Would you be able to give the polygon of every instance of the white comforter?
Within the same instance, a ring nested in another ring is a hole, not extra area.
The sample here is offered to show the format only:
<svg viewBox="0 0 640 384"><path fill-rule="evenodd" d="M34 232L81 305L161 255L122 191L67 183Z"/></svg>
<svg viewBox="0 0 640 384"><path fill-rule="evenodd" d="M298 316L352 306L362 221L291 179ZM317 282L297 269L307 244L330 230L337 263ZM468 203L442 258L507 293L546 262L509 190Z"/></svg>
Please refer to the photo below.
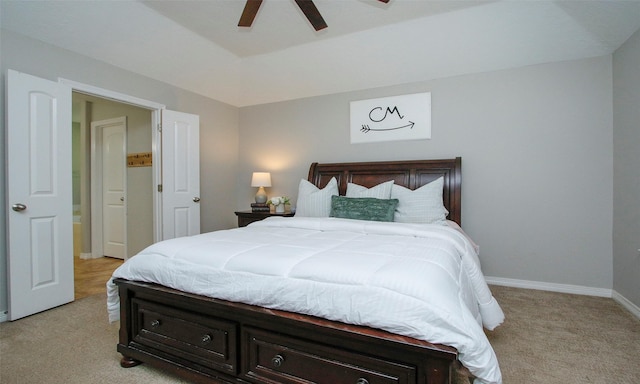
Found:
<svg viewBox="0 0 640 384"><path fill-rule="evenodd" d="M501 374L496 357L481 327L493 329L504 320L502 310L491 294L482 275L476 251L464 234L450 226L384 223L331 218L278 218L274 217L240 228L169 240L154 244L130 259L114 272L113 277L155 283L192 293L271 308L308 314L341 322L368 326L428 341L452 346L458 349L460 361L477 377L477 383L502 383ZM109 318L113 322L119 318L119 300L117 288L111 279L107 284Z"/></svg>

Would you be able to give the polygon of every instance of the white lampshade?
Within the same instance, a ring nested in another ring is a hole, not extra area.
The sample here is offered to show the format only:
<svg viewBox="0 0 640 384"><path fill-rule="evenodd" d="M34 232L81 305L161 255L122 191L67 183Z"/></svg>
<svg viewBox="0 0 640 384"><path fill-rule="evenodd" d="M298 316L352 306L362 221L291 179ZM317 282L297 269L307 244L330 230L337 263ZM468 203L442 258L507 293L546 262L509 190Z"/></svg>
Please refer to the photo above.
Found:
<svg viewBox="0 0 640 384"><path fill-rule="evenodd" d="M255 202L262 204L266 203L267 197L264 187L271 187L271 178L269 172L254 172L252 176L251 187L259 187L255 197Z"/></svg>
<svg viewBox="0 0 640 384"><path fill-rule="evenodd" d="M252 187L271 187L271 177L269 172L253 172L251 184Z"/></svg>

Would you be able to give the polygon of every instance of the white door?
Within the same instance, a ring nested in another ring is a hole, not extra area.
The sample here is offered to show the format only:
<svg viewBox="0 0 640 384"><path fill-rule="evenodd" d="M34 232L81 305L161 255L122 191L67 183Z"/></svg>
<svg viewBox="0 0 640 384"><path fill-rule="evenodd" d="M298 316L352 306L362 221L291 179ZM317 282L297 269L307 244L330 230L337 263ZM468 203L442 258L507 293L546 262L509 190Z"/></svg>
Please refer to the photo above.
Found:
<svg viewBox="0 0 640 384"><path fill-rule="evenodd" d="M15 320L72 301L74 297L72 208L71 129L71 90L69 86L9 70L7 80L7 144L8 168L7 177L8 221L8 240L9 320Z"/></svg>
<svg viewBox="0 0 640 384"><path fill-rule="evenodd" d="M167 110L162 110L162 229L163 239L167 239L198 234L200 233L200 223L199 142L199 116Z"/></svg>
<svg viewBox="0 0 640 384"><path fill-rule="evenodd" d="M93 207L92 224L93 244L98 245L92 252L96 257L107 256L124 259L126 256L126 136L127 117L91 122L92 138L92 195Z"/></svg>

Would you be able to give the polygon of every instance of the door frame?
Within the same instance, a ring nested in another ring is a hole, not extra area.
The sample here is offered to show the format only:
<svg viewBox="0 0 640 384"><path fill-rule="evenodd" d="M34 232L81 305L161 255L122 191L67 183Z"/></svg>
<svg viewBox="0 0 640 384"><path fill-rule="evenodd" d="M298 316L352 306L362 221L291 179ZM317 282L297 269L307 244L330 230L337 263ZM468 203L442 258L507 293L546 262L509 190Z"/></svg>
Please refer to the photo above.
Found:
<svg viewBox="0 0 640 384"><path fill-rule="evenodd" d="M84 94L112 100L118 102L128 104L150 110L152 113L151 123L152 127L152 159L161 159L161 111L167 107L158 103L102 88L68 79L58 77L58 82L64 84L69 85L73 91ZM162 179L161 174L162 170L159 161L152 161L152 184L154 185L153 202L153 241L156 242L162 239L162 197L159 191Z"/></svg>

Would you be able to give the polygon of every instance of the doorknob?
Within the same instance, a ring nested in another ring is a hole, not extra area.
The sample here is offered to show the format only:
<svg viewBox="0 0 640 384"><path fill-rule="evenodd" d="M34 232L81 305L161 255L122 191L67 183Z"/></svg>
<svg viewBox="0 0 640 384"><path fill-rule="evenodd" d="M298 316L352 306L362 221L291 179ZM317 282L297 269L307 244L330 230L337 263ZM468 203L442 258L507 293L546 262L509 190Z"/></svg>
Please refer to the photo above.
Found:
<svg viewBox="0 0 640 384"><path fill-rule="evenodd" d="M195 201L196 203L200 201L200 198L198 197L194 197L193 199L194 203Z"/></svg>
<svg viewBox="0 0 640 384"><path fill-rule="evenodd" d="M19 203L12 205L12 209L17 212L26 210L27 206L23 204Z"/></svg>
<svg viewBox="0 0 640 384"><path fill-rule="evenodd" d="M124 201L124 197L120 197L120 201L123 202Z"/></svg>

